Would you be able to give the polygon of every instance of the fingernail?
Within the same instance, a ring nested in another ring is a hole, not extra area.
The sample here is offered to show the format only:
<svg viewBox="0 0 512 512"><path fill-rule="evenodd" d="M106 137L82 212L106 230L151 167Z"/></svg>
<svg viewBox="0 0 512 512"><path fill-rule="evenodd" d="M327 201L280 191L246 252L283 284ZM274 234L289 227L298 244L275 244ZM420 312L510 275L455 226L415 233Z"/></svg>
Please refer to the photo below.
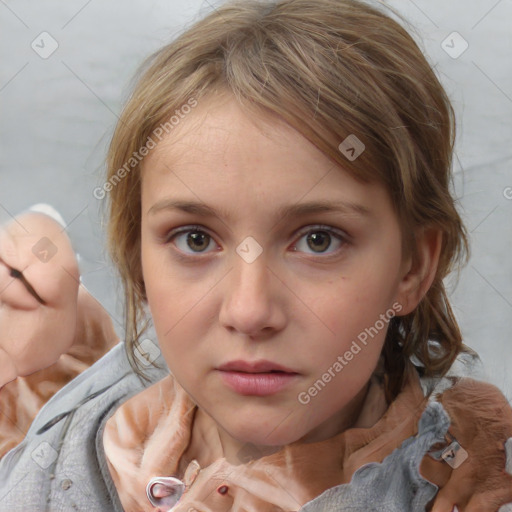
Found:
<svg viewBox="0 0 512 512"><path fill-rule="evenodd" d="M50 217L60 224L62 227L66 227L66 224L63 218L57 210L50 205L44 203L40 203L30 207L29 210L33 212L42 213Z"/></svg>

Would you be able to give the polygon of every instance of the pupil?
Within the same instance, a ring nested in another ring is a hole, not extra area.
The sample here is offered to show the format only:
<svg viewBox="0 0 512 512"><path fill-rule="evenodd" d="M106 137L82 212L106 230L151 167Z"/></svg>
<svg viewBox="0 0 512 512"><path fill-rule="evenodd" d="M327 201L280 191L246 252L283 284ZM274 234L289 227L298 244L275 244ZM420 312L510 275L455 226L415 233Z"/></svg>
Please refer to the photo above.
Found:
<svg viewBox="0 0 512 512"><path fill-rule="evenodd" d="M188 234L187 242L192 249L196 249L203 250L208 247L207 234L195 231L197 232L192 232ZM195 243L195 247L191 245ZM188 242L193 242L191 244Z"/></svg>
<svg viewBox="0 0 512 512"><path fill-rule="evenodd" d="M309 235L307 238L308 242L313 242L310 246L313 250L320 249L319 252L328 248L330 244L330 235L324 231L320 231Z"/></svg>

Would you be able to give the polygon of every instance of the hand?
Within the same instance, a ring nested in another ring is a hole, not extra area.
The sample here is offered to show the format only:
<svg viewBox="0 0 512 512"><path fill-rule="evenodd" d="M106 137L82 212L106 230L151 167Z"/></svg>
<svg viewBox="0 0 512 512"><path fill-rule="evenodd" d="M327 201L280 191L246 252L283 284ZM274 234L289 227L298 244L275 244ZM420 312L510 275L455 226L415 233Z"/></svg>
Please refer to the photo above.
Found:
<svg viewBox="0 0 512 512"><path fill-rule="evenodd" d="M0 228L0 387L19 376L25 376L53 364L73 343L76 328L79 275L78 265L69 238L60 224L45 214L28 211Z"/></svg>
<svg viewBox="0 0 512 512"><path fill-rule="evenodd" d="M238 512L281 512L297 510L309 500L300 489L296 488L289 482L285 471L279 472L278 468L267 466L258 460L253 467L231 465L226 459L222 458L200 471L190 487L183 495L178 504L173 508L171 512L226 512L234 510Z"/></svg>
<svg viewBox="0 0 512 512"><path fill-rule="evenodd" d="M447 462L434 460L426 455L420 469L423 476L441 488L433 503L431 512L452 512L455 506L459 512L498 512L501 506L512 502L512 475L505 470L512 465L512 453L505 454L505 442L512 437L512 408L501 392L495 387L489 384L468 379L461 379L454 387L444 392L439 400L453 421L449 430L469 456L458 468L452 469ZM512 452L512 445L508 450Z"/></svg>

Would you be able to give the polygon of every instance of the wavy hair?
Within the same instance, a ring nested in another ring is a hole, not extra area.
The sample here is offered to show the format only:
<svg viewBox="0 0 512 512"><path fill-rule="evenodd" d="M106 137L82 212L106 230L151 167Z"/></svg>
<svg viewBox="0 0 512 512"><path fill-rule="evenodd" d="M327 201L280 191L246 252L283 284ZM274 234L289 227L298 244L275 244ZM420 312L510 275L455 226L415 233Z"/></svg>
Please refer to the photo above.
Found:
<svg viewBox="0 0 512 512"><path fill-rule="evenodd" d="M168 122L175 112L194 99L199 102L207 96L229 91L245 109L255 113L271 113L283 119L356 179L383 184L390 194L403 234L403 250L414 255L414 232L421 227L434 227L442 231L442 246L438 268L432 285L416 309L408 315L393 318L389 326L383 350L388 401L396 396L403 386L406 363L414 357L426 376L439 376L445 373L461 351L470 351L463 345L460 331L448 300L443 278L466 261L469 254L467 235L450 191L455 124L452 106L435 73L411 35L386 11L357 0L289 0L271 1L243 0L226 3L189 27L178 37L152 55L144 64L115 130L107 156L107 181L113 184L109 193L108 245L111 256L120 273L125 295L125 337L128 354L134 368L140 372L133 352L144 329L146 296L141 267L140 227L141 223L141 175L138 161L128 169L125 165L140 148L145 146L157 127ZM352 133L364 142L366 149L355 161L349 161L338 149L339 143Z"/></svg>

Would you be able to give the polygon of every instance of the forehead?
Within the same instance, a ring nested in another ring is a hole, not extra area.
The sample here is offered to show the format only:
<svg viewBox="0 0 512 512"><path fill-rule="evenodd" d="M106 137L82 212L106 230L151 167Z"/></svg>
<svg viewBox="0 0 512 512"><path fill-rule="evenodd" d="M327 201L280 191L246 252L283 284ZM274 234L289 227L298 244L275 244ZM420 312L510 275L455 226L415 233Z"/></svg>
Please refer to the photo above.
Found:
<svg viewBox="0 0 512 512"><path fill-rule="evenodd" d="M211 204L222 210L249 208L259 202L259 208L309 201L342 201L370 211L379 203L386 203L387 195L380 185L362 183L351 176L298 132L276 116L264 115L256 116L245 111L232 97L225 96L200 101L195 109L181 119L179 124L164 138L142 163L142 202L146 212L156 203L172 198Z"/></svg>
<svg viewBox="0 0 512 512"><path fill-rule="evenodd" d="M321 159L330 162L327 158L299 133L274 114L256 114L246 111L230 94L224 93L200 100L195 108L182 117L179 121L150 154L143 164L143 169L154 167L155 163L167 164L171 163L181 166L200 164L205 169L210 161L216 165L222 162L225 169L229 168L233 170L243 164L255 163L273 158L280 161L289 160L295 162L317 160Z"/></svg>

